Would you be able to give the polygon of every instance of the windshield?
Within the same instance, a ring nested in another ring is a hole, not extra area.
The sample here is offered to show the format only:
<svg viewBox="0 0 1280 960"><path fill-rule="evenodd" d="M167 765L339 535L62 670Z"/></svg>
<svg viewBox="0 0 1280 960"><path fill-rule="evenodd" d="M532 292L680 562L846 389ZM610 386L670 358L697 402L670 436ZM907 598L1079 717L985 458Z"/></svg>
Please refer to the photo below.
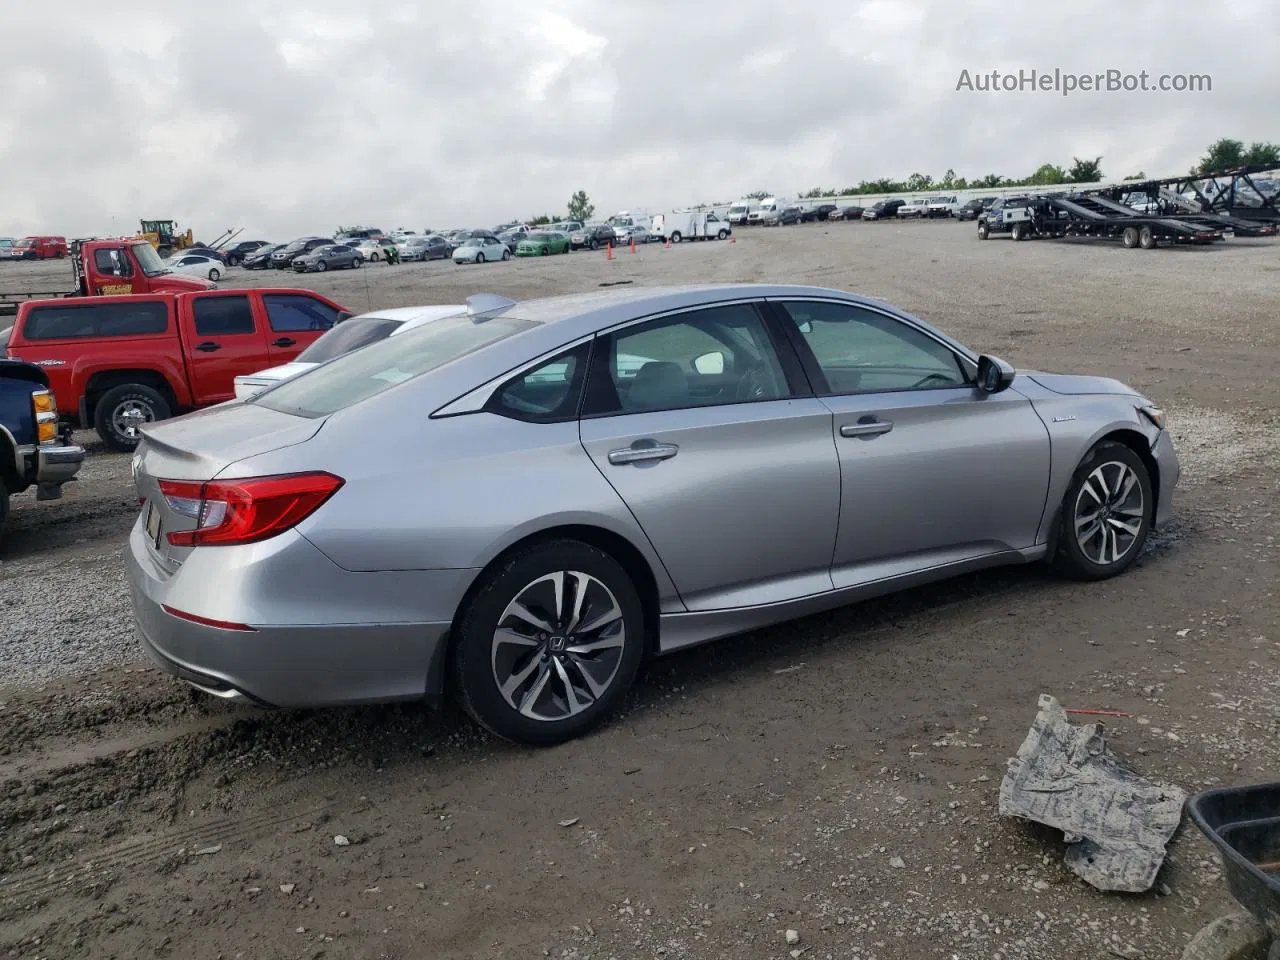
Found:
<svg viewBox="0 0 1280 960"><path fill-rule="evenodd" d="M133 254L143 274L149 277L153 277L168 272L169 268L150 244L145 242L141 242L132 245Z"/></svg>
<svg viewBox="0 0 1280 960"><path fill-rule="evenodd" d="M34 245L34 241L27 239L17 240L13 245L14 248L26 248Z"/></svg>
<svg viewBox="0 0 1280 960"><path fill-rule="evenodd" d="M547 231L531 231L526 235L526 239L532 241L546 241L554 238L554 234Z"/></svg>
<svg viewBox="0 0 1280 960"><path fill-rule="evenodd" d="M479 237L469 237L461 242L460 246L480 246L484 244L487 238Z"/></svg>
<svg viewBox="0 0 1280 960"><path fill-rule="evenodd" d="M493 343L535 326L535 322L502 316L478 320L469 315L458 315L437 320L391 339L385 339L370 346L338 357L325 365L267 391L250 402L283 413L306 417L322 417L351 406Z"/></svg>
<svg viewBox="0 0 1280 960"><path fill-rule="evenodd" d="M316 340L296 358L296 362L322 363L388 337L403 321L371 316L348 319L337 325Z"/></svg>

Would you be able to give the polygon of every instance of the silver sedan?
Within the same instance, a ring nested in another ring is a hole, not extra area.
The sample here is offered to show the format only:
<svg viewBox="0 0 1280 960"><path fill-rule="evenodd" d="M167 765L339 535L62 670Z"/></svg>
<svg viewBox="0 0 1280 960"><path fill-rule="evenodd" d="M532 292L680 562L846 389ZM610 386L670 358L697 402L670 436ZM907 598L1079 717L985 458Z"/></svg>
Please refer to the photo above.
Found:
<svg viewBox="0 0 1280 960"><path fill-rule="evenodd" d="M343 356L254 397L145 427L133 465L143 509L131 533L127 562L141 644L160 667L216 697L293 708L453 695L487 729L518 742L549 745L584 733L616 709L644 658L968 571L1044 560L1069 577L1101 581L1131 567L1151 530L1168 520L1179 467L1161 409L1123 383L1100 377L1020 372L875 299L814 287L738 285L609 291L515 303L493 295L472 296L465 312Z"/></svg>

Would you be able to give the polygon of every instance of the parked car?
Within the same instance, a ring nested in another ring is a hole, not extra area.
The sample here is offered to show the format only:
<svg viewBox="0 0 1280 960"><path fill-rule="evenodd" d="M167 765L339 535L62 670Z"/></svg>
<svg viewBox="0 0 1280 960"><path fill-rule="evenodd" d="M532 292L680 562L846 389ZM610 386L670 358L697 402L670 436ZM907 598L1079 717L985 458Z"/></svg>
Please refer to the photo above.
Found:
<svg viewBox="0 0 1280 960"><path fill-rule="evenodd" d="M930 198L927 203L926 214L927 218L949 218L955 216L961 205L957 197L953 195Z"/></svg>
<svg viewBox="0 0 1280 960"><path fill-rule="evenodd" d="M48 235L28 236L18 240L11 245L10 259L58 259L66 257L69 253L69 248L65 237Z"/></svg>
<svg viewBox="0 0 1280 960"><path fill-rule="evenodd" d="M69 430L59 431L57 400L49 385L49 375L40 365L0 356L0 464L4 465L0 472L0 536L8 516L11 498L35 486L37 501L60 499L63 485L73 480L85 457L84 448L71 442Z"/></svg>
<svg viewBox="0 0 1280 960"><path fill-rule="evenodd" d="M332 359L391 336L401 334L433 320L467 312L464 304L397 308L389 309L353 317L335 325L316 340L291 362L256 372L235 377L234 388L237 400L253 396L278 383L308 371Z"/></svg>
<svg viewBox="0 0 1280 960"><path fill-rule="evenodd" d="M563 233L567 236L578 230L582 229L584 225L581 221L567 220L550 224L544 228L550 230Z"/></svg>
<svg viewBox="0 0 1280 960"><path fill-rule="evenodd" d="M832 221L838 221L843 220L848 221L861 219L864 212L864 207L856 205L851 205L831 211L827 218Z"/></svg>
<svg viewBox="0 0 1280 960"><path fill-rule="evenodd" d="M745 226L748 222L751 213L758 209L759 204L752 201L741 201L730 206L725 217L726 221L732 226Z"/></svg>
<svg viewBox="0 0 1280 960"><path fill-rule="evenodd" d="M596 250L616 243L617 237L613 227L606 223L587 223L581 231L576 231L570 235L571 248Z"/></svg>
<svg viewBox="0 0 1280 960"><path fill-rule="evenodd" d="M906 202L900 199L893 199L880 201L874 204L862 214L863 219L871 221L890 219L896 218L897 211Z"/></svg>
<svg viewBox="0 0 1280 960"><path fill-rule="evenodd" d="M829 219L831 214L838 211L838 205L833 203L823 202L802 210L801 217L801 222L823 222Z"/></svg>
<svg viewBox="0 0 1280 960"><path fill-rule="evenodd" d="M956 218L960 220L975 220L988 208L996 201L995 197L969 199L956 210Z"/></svg>
<svg viewBox="0 0 1280 960"><path fill-rule="evenodd" d="M202 244L197 244L184 248L183 250L171 255L169 259L176 259L181 256L186 254L203 256L217 261L225 265L226 263L226 256L225 252Z"/></svg>
<svg viewBox="0 0 1280 960"><path fill-rule="evenodd" d="M557 231L535 230L528 233L518 244L515 252L516 256L538 256L554 254L568 254L572 248L568 235Z"/></svg>
<svg viewBox="0 0 1280 960"><path fill-rule="evenodd" d="M452 245L442 235L429 235L427 236L416 236L408 239L398 246L402 260L424 261L439 259L448 259L453 251Z"/></svg>
<svg viewBox="0 0 1280 960"><path fill-rule="evenodd" d="M911 219L922 218L927 215L929 202L927 198L914 198L903 203L896 211L896 217L903 219Z"/></svg>
<svg viewBox="0 0 1280 960"><path fill-rule="evenodd" d="M452 258L456 264L475 263L482 263L495 260L508 260L512 255L511 251L504 241L495 237L473 237L462 242L453 252Z"/></svg>
<svg viewBox="0 0 1280 960"><path fill-rule="evenodd" d="M175 274L206 277L211 281L218 282L227 267L221 260L202 253L190 253L185 251L171 257L166 263L167 268Z"/></svg>
<svg viewBox="0 0 1280 960"><path fill-rule="evenodd" d="M271 258L271 265L273 269L289 269L294 259L319 247L334 245L334 239L311 236L299 238L273 251Z"/></svg>
<svg viewBox="0 0 1280 960"><path fill-rule="evenodd" d="M281 247L276 244L268 244L246 255L240 265L247 270L269 269L271 265L271 258L273 253Z"/></svg>
<svg viewBox="0 0 1280 960"><path fill-rule="evenodd" d="M224 259L228 266L236 266L241 264L250 256L271 245L267 241L255 240L240 241L223 251Z"/></svg>
<svg viewBox="0 0 1280 960"><path fill-rule="evenodd" d="M365 262L358 248L342 244L323 245L295 257L292 262L292 269L297 273L322 272L332 269L358 268Z"/></svg>
<svg viewBox="0 0 1280 960"><path fill-rule="evenodd" d="M344 231L335 239L339 241L354 240L358 243L368 239L373 239L380 238L385 236L384 231L378 228L359 228Z"/></svg>
<svg viewBox="0 0 1280 960"><path fill-rule="evenodd" d="M15 242L15 238L9 237L0 237L0 261L14 259L13 246Z"/></svg>
<svg viewBox="0 0 1280 960"><path fill-rule="evenodd" d="M586 733L619 707L644 658L982 568L1045 561L1072 578L1098 582L1131 567L1151 531L1167 523L1180 467L1160 408L1124 383L1101 377L1021 372L878 300L815 287L743 284L614 290L515 303L489 294L468 299L468 312L339 357L259 396L170 423L148 424L133 464L141 509L128 540L126 565L140 645L163 670L227 701L298 708L452 695L484 728L518 743L548 745ZM649 359L625 376L614 358L629 354ZM370 448L395 423L395 443Z"/></svg>
<svg viewBox="0 0 1280 960"><path fill-rule="evenodd" d="M386 252L387 248L395 246L395 241L388 237L379 236L358 241L357 248L365 260L376 262L386 259Z"/></svg>
<svg viewBox="0 0 1280 960"><path fill-rule="evenodd" d="M136 447L141 424L234 398L233 377L291 360L349 311L330 299L305 289L276 289L36 300L21 303L7 349L9 356L42 364L62 405L61 415L81 428L93 427L109 449L120 451Z"/></svg>

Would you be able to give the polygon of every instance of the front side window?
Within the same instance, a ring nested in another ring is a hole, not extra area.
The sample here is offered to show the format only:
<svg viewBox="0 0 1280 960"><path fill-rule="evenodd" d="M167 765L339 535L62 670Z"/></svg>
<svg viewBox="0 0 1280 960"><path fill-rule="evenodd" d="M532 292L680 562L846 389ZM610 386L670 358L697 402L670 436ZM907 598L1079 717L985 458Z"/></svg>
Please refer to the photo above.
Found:
<svg viewBox="0 0 1280 960"><path fill-rule="evenodd" d="M636 326L601 338L601 359L593 365L592 381L588 388L588 414L611 414L640 412L783 399L790 395L782 366L761 318L752 305L738 304L702 309Z"/></svg>
<svg viewBox="0 0 1280 960"><path fill-rule="evenodd" d="M790 301L780 304L799 331L825 381L825 394L838 395L966 386L968 380L956 356L948 347L922 332L892 317L856 305L811 301Z"/></svg>
<svg viewBox="0 0 1280 960"><path fill-rule="evenodd" d="M193 302L193 312L197 336L210 337L251 334L256 330L252 310L247 296L197 297Z"/></svg>
<svg viewBox="0 0 1280 960"><path fill-rule="evenodd" d="M505 316L477 319L467 314L441 319L338 357L304 376L285 381L251 401L273 410L303 417L325 416L353 405L501 340L537 326L536 322Z"/></svg>
<svg viewBox="0 0 1280 960"><path fill-rule="evenodd" d="M271 329L277 332L299 332L331 329L337 322L338 310L314 298L295 294L263 294L263 300Z"/></svg>

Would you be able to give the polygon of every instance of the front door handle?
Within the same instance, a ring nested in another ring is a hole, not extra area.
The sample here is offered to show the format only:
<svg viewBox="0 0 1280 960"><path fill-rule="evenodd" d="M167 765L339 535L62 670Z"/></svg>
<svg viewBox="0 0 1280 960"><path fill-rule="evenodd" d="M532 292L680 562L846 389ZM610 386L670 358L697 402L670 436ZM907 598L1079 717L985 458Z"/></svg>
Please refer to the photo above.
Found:
<svg viewBox="0 0 1280 960"><path fill-rule="evenodd" d="M868 420L850 424L843 424L840 428L841 437L872 437L888 433L893 429L893 423L889 421Z"/></svg>
<svg viewBox="0 0 1280 960"><path fill-rule="evenodd" d="M287 347L291 347L297 343L294 339L286 337L276 338L272 343L273 346L282 348Z"/></svg>
<svg viewBox="0 0 1280 960"><path fill-rule="evenodd" d="M221 345L214 342L207 341L199 344L194 349L204 352L212 352L220 349Z"/></svg>
<svg viewBox="0 0 1280 960"><path fill-rule="evenodd" d="M674 457L678 452L678 445L666 443L656 443L652 441L638 441L632 446L613 450L608 453L608 459L611 464L618 465L624 465L636 463L661 461Z"/></svg>

